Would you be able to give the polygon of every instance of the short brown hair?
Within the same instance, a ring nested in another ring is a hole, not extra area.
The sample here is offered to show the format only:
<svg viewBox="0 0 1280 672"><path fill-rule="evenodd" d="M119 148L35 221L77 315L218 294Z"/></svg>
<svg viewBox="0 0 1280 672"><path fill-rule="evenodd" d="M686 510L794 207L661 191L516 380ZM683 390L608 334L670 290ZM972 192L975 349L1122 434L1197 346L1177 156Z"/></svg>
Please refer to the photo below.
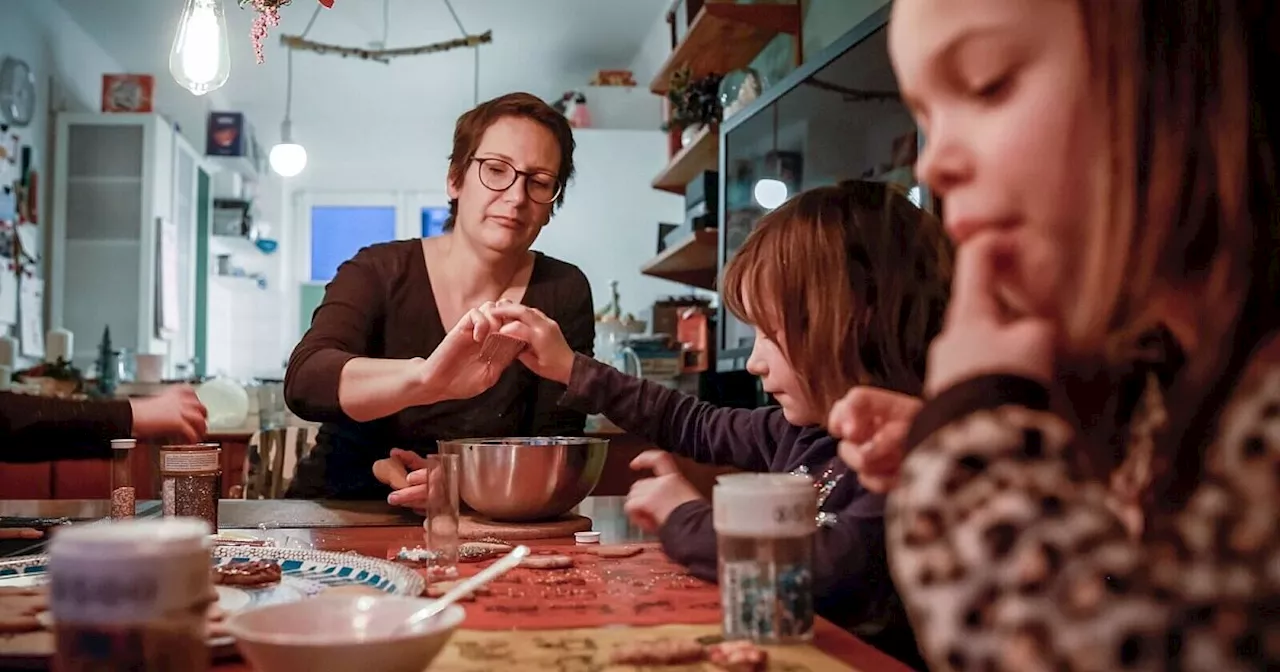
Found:
<svg viewBox="0 0 1280 672"><path fill-rule="evenodd" d="M459 117L455 127L448 176L450 183L460 188L470 161L489 127L498 120L505 117L515 117L529 119L542 125L554 135L560 150L560 166L557 179L562 188L555 202L556 209L562 205L565 197L563 188L574 175L573 153L576 145L570 125L565 117L541 99L529 93L517 92L503 95L479 104ZM449 217L444 226L445 231L453 228L457 211L457 199L451 199Z"/></svg>
<svg viewBox="0 0 1280 672"><path fill-rule="evenodd" d="M921 392L929 343L941 328L949 290L952 260L951 249L937 218L917 207L898 188L878 182L853 181L803 192L764 216L726 267L722 287L726 306L736 315L778 339L799 379L808 381L813 402L827 409L853 385L868 384L917 396Z"/></svg>

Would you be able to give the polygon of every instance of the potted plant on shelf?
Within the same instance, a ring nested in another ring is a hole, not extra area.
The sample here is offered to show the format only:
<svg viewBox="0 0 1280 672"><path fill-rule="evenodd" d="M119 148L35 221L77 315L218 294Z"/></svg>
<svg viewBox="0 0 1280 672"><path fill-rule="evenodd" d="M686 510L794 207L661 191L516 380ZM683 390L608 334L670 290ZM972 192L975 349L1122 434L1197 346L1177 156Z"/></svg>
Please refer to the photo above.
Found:
<svg viewBox="0 0 1280 672"><path fill-rule="evenodd" d="M38 387L42 396L65 397L73 396L79 392L83 383L83 375L72 363L64 358L60 358L54 362L44 362L30 368L17 372L13 376L15 382Z"/></svg>
<svg viewBox="0 0 1280 672"><path fill-rule="evenodd" d="M697 79L693 78L687 65L672 73L670 90L667 95L671 113L662 130L681 129L682 146L688 146L692 139L705 127L713 127L721 121L723 112L719 95L719 87L723 75L709 74Z"/></svg>

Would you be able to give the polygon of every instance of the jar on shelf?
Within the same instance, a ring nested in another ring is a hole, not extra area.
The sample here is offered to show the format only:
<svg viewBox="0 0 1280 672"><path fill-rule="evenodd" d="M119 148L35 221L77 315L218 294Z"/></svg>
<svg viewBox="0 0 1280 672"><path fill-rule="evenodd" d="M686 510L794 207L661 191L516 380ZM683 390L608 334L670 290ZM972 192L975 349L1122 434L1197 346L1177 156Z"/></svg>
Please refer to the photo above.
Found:
<svg viewBox="0 0 1280 672"><path fill-rule="evenodd" d="M198 444L172 445L163 446L159 452L162 508L164 516L192 517L206 520L215 532L218 528L218 506L221 489L221 449L218 443L202 443Z"/></svg>

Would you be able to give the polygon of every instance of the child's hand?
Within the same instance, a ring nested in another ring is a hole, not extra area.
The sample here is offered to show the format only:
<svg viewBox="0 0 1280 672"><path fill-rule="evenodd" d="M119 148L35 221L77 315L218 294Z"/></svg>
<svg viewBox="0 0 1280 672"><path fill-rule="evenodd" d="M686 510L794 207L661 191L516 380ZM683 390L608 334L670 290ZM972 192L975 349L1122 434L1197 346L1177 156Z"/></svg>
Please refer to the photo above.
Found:
<svg viewBox="0 0 1280 672"><path fill-rule="evenodd" d="M672 456L662 450L649 450L636 457L630 465L633 470L650 470L656 475L652 478L642 479L633 485L627 497L624 508L631 521L646 532L654 533L664 525L672 511L685 503L703 498L681 474Z"/></svg>
<svg viewBox="0 0 1280 672"><path fill-rule="evenodd" d="M192 443L202 440L207 430L207 410L189 385L171 386L154 396L129 400L132 413L132 435L138 438L170 438Z"/></svg>
<svg viewBox="0 0 1280 672"><path fill-rule="evenodd" d="M567 385L572 371L574 353L564 337L558 324L537 309L505 300L501 300L488 310L487 314L504 322L499 332L523 340L529 345L519 355L519 361L537 375L552 381Z"/></svg>
<svg viewBox="0 0 1280 672"><path fill-rule="evenodd" d="M918 398L874 387L859 386L852 389L832 407L828 421L828 431L840 440L839 455L857 475L864 487L874 492L885 493L896 485L905 452L904 442L911 423L923 404Z"/></svg>
<svg viewBox="0 0 1280 672"><path fill-rule="evenodd" d="M1016 263L1013 246L999 234L987 232L973 236L957 248L952 294L941 333L932 341L929 350L925 386L927 395L936 395L963 381L983 374L1012 374L1047 384L1053 379L1056 335L1053 323L1038 316L1017 313L1001 299L999 289L1002 277L1013 272Z"/></svg>

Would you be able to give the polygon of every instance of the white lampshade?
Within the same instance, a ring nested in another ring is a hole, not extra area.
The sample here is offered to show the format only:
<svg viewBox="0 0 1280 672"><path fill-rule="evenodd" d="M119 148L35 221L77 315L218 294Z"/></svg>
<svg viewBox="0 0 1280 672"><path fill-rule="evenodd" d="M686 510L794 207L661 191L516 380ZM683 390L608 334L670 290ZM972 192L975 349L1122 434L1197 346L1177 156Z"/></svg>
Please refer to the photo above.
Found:
<svg viewBox="0 0 1280 672"><path fill-rule="evenodd" d="M307 165L307 154L305 148L299 144L289 142L277 144L269 151L269 163L275 172L284 177L292 177L298 175Z"/></svg>
<svg viewBox="0 0 1280 672"><path fill-rule="evenodd" d="M786 184L780 180L769 178L765 178L757 181L753 189L753 195L756 202L762 207L768 210L775 209L787 200L789 190Z"/></svg>

